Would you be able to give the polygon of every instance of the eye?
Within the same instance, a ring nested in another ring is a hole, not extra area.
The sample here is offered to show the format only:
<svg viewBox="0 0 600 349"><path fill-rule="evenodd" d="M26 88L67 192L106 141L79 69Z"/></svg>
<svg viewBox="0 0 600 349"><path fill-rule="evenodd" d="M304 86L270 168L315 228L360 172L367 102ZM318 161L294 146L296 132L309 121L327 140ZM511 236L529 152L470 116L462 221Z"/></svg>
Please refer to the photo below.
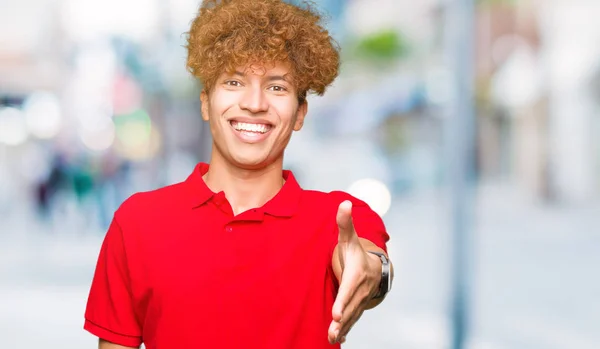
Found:
<svg viewBox="0 0 600 349"><path fill-rule="evenodd" d="M225 80L225 85L237 87L241 86L241 83L239 81L233 80L227 80L226 82Z"/></svg>
<svg viewBox="0 0 600 349"><path fill-rule="evenodd" d="M275 85L268 88L272 90L272 91L279 92L284 92L288 90L284 87L279 85Z"/></svg>

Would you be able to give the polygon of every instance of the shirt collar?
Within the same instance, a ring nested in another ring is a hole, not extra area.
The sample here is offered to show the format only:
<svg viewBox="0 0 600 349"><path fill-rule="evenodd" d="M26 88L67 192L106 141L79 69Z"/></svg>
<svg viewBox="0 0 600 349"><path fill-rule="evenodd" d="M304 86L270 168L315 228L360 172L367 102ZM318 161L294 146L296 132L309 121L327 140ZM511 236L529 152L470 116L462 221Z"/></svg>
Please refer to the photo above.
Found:
<svg viewBox="0 0 600 349"><path fill-rule="evenodd" d="M277 194L270 200L261 207L267 215L268 214L279 217L291 217L296 212L301 198L302 190L291 171L287 170L283 170L283 178L285 179L285 183Z"/></svg>
<svg viewBox="0 0 600 349"><path fill-rule="evenodd" d="M302 190L291 171L284 169L282 175L285 180L285 183L277 194L260 208L265 213L273 216L282 217L291 217L296 211L302 194ZM206 174L209 168L209 164L205 163L198 163L191 175L187 178L186 182L189 186L190 198L190 203L193 208L199 207L207 202L216 195L206 184L202 177Z"/></svg>
<svg viewBox="0 0 600 349"><path fill-rule="evenodd" d="M194 209L195 208L202 205L212 198L215 195L206 184L202 177L206 174L209 168L209 165L205 163L198 163L191 174L187 177L186 183L189 187L190 199L190 203Z"/></svg>

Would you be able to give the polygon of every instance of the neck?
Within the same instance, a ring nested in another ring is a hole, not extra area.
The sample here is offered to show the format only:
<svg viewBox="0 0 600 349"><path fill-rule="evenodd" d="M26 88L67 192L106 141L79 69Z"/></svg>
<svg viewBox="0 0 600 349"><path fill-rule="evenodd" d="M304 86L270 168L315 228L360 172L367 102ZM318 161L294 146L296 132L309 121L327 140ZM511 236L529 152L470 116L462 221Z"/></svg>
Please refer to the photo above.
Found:
<svg viewBox="0 0 600 349"><path fill-rule="evenodd" d="M262 206L277 194L283 185L282 168L283 159L281 158L266 167L254 170L240 168L233 165L225 160L213 150L208 172L203 177L206 184L213 192L218 192L223 191L232 208L234 216L248 210Z"/></svg>

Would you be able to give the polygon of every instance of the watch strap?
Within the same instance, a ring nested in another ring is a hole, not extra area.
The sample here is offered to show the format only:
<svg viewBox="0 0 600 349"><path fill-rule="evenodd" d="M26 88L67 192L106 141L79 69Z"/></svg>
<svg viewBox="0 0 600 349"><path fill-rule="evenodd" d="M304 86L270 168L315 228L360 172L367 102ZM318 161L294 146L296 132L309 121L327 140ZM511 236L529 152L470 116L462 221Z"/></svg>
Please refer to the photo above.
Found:
<svg viewBox="0 0 600 349"><path fill-rule="evenodd" d="M378 256L382 262L382 267L380 284L378 293L372 299L380 299L385 297L387 293L391 290L390 266L388 257L384 253L373 251L367 251L367 252Z"/></svg>

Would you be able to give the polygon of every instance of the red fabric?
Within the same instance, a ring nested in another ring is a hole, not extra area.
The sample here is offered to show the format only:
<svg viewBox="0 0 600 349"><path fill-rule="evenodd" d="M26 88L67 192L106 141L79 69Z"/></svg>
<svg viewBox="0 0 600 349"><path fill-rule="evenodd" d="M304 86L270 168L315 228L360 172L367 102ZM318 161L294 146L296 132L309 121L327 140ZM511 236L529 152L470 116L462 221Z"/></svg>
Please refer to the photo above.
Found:
<svg viewBox="0 0 600 349"><path fill-rule="evenodd" d="M388 237L381 219L363 202L341 192L326 193L301 189L291 173L284 170L285 184L278 194L262 207L244 212L235 217L224 194L211 192L201 178L208 169L208 164L200 164L186 181L154 191L136 194L124 202L117 211L102 246L87 305L84 328L96 336L121 345L136 347L143 342L147 349L196 348L327 349L340 347L328 344L327 333L331 318L331 310L337 291L337 283L331 265L331 255L337 241L337 226L335 220L338 204L347 199L354 201L353 218L358 234L385 249Z"/></svg>

